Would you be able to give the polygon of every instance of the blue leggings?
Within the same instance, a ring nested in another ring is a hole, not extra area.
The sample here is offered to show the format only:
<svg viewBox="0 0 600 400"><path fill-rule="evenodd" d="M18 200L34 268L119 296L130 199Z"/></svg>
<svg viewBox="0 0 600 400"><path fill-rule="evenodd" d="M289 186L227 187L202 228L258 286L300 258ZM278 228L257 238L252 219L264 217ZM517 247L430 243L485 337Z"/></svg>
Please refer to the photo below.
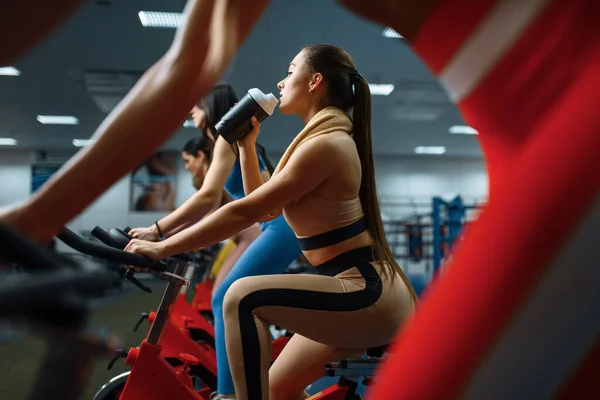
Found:
<svg viewBox="0 0 600 400"><path fill-rule="evenodd" d="M262 225L262 232L259 236L246 250L217 289L212 299L212 308L214 316L215 339L218 377L218 394L233 394L235 391L226 351L225 331L222 308L224 296L231 285L237 280L244 277L261 275L282 274L292 261L298 257L301 253L296 236L283 217L279 217Z"/></svg>

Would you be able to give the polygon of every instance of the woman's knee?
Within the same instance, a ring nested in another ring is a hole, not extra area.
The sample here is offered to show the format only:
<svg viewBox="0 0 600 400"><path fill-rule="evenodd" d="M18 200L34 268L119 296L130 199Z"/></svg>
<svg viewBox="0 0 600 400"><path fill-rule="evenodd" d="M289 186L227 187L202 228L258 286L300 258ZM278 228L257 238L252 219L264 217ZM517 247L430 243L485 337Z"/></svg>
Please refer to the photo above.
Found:
<svg viewBox="0 0 600 400"><path fill-rule="evenodd" d="M244 292L248 293L252 290L252 286L245 282L257 277L249 277L235 278L240 274L236 274L232 275L228 275L221 283L214 292L212 299L213 313L215 308L219 309L224 308L225 301L230 297L229 302L235 302L235 296L244 296L240 293ZM238 303L242 299L238 298Z"/></svg>
<svg viewBox="0 0 600 400"><path fill-rule="evenodd" d="M223 302L223 314L233 313L237 313L239 310L239 306L242 300L252 291L252 287L251 282L255 277L245 277L237 280L231 284L224 295Z"/></svg>

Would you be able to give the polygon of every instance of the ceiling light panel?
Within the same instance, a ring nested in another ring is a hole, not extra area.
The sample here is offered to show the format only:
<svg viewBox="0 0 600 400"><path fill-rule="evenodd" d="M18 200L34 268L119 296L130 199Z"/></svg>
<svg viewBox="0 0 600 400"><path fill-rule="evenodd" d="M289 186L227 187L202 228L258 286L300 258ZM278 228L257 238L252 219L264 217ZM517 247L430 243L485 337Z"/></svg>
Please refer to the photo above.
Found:
<svg viewBox="0 0 600 400"><path fill-rule="evenodd" d="M389 38L394 38L403 39L404 37L398 33L393 29L388 27L389 28L384 29L382 33L384 37Z"/></svg>
<svg viewBox="0 0 600 400"><path fill-rule="evenodd" d="M369 84L369 90L370 88L371 95L382 95L386 96L390 94L394 89L394 85L392 84Z"/></svg>
<svg viewBox="0 0 600 400"><path fill-rule="evenodd" d="M415 153L418 154L427 154L440 155L445 153L446 149L444 146L419 146L415 148Z"/></svg>
<svg viewBox="0 0 600 400"><path fill-rule="evenodd" d="M449 133L452 134L463 134L476 135L479 133L475 129L469 126L460 125L456 125L449 128Z"/></svg>
<svg viewBox="0 0 600 400"><path fill-rule="evenodd" d="M72 144L77 147L83 147L88 146L94 143L96 141L93 139L73 139Z"/></svg>
<svg viewBox="0 0 600 400"><path fill-rule="evenodd" d="M0 146L14 146L18 144L17 140L13 138L0 138Z"/></svg>
<svg viewBox="0 0 600 400"><path fill-rule="evenodd" d="M141 10L138 14L142 26L152 28L176 28L182 24L184 17L182 13L170 12L142 11Z"/></svg>
<svg viewBox="0 0 600 400"><path fill-rule="evenodd" d="M7 66L5 67L0 67L0 76L18 76L22 73L16 68L11 66Z"/></svg>
<svg viewBox="0 0 600 400"><path fill-rule="evenodd" d="M38 121L43 124L48 124L69 125L76 125L80 122L76 117L72 116L45 115L38 115L37 118Z"/></svg>

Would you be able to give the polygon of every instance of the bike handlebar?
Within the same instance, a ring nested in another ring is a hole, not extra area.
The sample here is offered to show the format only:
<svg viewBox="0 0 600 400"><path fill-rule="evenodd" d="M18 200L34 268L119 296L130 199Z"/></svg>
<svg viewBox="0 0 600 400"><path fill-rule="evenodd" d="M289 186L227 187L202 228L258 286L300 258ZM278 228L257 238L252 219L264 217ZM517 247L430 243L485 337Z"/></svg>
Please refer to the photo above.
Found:
<svg viewBox="0 0 600 400"><path fill-rule="evenodd" d="M126 244L116 240L112 236L110 232L107 232L97 226L91 230L91 234L102 242L108 246L116 248L120 250L125 250Z"/></svg>
<svg viewBox="0 0 600 400"><path fill-rule="evenodd" d="M143 268L160 272L166 270L166 264L161 262L152 260L144 256L119 250L118 248L97 244L86 240L65 227L56 237L72 248L82 253L104 259L140 268ZM106 232L97 227L95 229L96 233L101 232L100 234L106 238L111 238Z"/></svg>
<svg viewBox="0 0 600 400"><path fill-rule="evenodd" d="M170 257L186 262L194 262L194 256L193 256L189 253L181 253L172 256ZM129 228L124 231L116 228L114 228L110 230L111 234L114 233L118 235L119 234L128 240L130 240L135 239L130 235L129 234Z"/></svg>
<svg viewBox="0 0 600 400"><path fill-rule="evenodd" d="M107 234L108 238L105 242L105 239L99 236L104 236L105 232L101 228L97 227L92 230L92 234L102 241L108 245L121 249L124 249L131 240L136 239L128 234L129 229L123 230L116 228L111 228ZM194 262L195 258L192 254L188 253L181 253L170 257L181 261L188 262ZM96 231L98 230L103 232L103 233Z"/></svg>

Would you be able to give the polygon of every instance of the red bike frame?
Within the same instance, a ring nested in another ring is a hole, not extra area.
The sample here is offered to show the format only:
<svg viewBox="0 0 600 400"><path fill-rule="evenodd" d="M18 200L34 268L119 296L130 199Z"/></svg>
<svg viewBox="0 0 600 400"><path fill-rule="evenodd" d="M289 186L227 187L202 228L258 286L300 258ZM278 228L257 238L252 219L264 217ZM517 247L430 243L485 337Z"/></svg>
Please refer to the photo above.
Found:
<svg viewBox="0 0 600 400"><path fill-rule="evenodd" d="M169 281L157 311L149 319L152 324L146 339L142 342L139 348L131 348L127 354L126 361L132 368L119 397L120 400L161 400L170 398L180 400L208 400L213 389L209 387L199 390L195 390L190 372L199 367L216 372L215 358L211 356L215 350L208 346L202 346L190 340L185 329L178 328L170 320L176 305L182 300L179 288L190 283L185 278L168 272L161 272L159 276ZM326 373L330 376L340 376L339 382L310 398L314 400L348 400L358 398L355 393L357 382L347 377L372 376L377 364L377 359L355 360L345 359L327 366ZM178 360L178 365L173 365L166 358L167 353ZM185 351L195 352L199 347L203 348L201 352L194 354ZM186 347L183 343L192 344L197 347ZM177 343L177 348L168 346L172 343ZM179 354L175 355L178 350L182 350Z"/></svg>

